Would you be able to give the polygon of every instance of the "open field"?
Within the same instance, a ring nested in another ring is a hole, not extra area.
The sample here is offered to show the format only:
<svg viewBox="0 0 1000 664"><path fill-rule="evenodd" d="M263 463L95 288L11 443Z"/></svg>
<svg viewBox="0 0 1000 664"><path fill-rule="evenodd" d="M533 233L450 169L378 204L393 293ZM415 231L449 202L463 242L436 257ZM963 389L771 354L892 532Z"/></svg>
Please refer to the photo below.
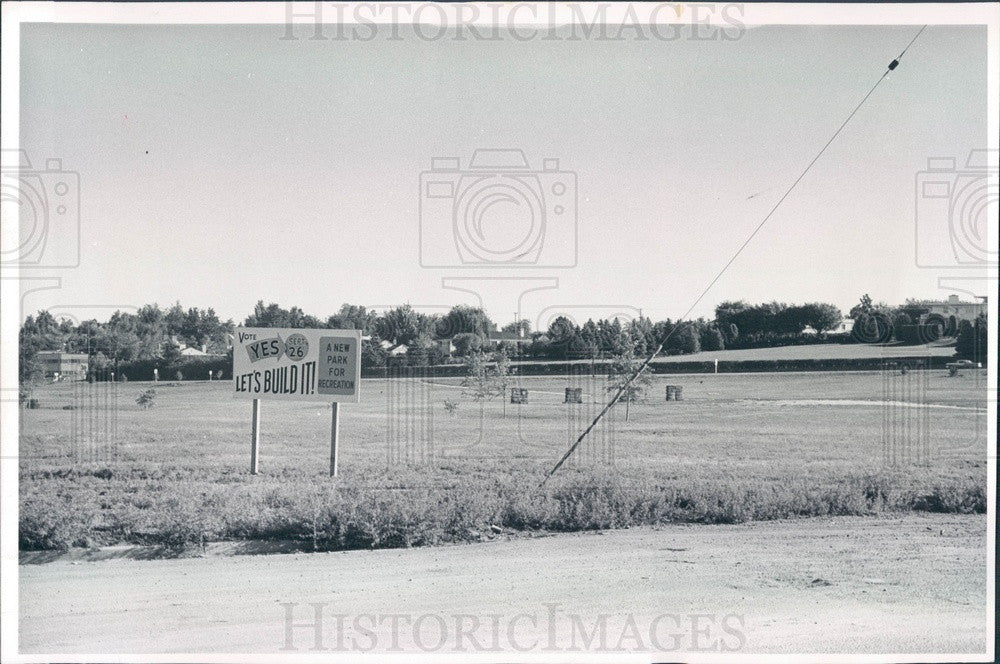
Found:
<svg viewBox="0 0 1000 664"><path fill-rule="evenodd" d="M841 343L819 343L744 349L731 349L716 351L702 351L695 354L675 355L661 355L653 360L653 364L664 364L719 361L724 362L781 361L808 360L812 361L876 359L893 360L897 358L952 358L956 352L953 338L926 344L907 344L896 342L883 344ZM587 364L591 360L549 361L554 363Z"/></svg>
<svg viewBox="0 0 1000 664"><path fill-rule="evenodd" d="M950 379L944 371L884 375L877 372L656 376L645 402L615 408L570 462L541 490L537 484L598 410L605 386L601 377L520 378L530 392L529 404L474 403L453 380L364 380L361 403L341 406L341 478L328 478L330 409L322 404L263 403L261 476L248 475L250 402L233 400L228 382L90 384L55 384L36 391L41 408L21 411L21 548L46 549L124 543L181 545L231 539L297 540L306 549L390 547L485 539L494 531L561 531L685 522L729 523L796 516L867 514L905 510L985 512L986 465L986 377L975 370ZM155 408L143 410L133 400L152 386L157 392ZM664 403L665 384L683 385L684 401ZM584 404L562 404L567 385L583 389ZM458 405L450 415L445 400Z"/></svg>
<svg viewBox="0 0 1000 664"><path fill-rule="evenodd" d="M915 345L898 343L882 344L863 344L859 343L839 344L831 343L794 345L752 349L740 349L716 351L703 351L693 355L662 356L653 361L659 363L712 360L727 361L851 359L874 358L890 360L900 357L953 357L955 350L954 340L947 340L928 344Z"/></svg>
<svg viewBox="0 0 1000 664"><path fill-rule="evenodd" d="M578 662L580 652L651 652L646 661L677 661L677 653L700 649L703 658L727 649L732 653L985 653L989 648L984 515L913 514L894 517L838 517L734 525L668 526L419 549L141 561L114 559L76 564L66 561L20 567L20 650L32 653L151 653L206 652L314 654L313 602L323 610L322 648L349 655L358 651L391 652L394 634L405 653L428 647L436 654L483 651L512 654L515 649ZM587 645L582 631L593 632L603 614L608 629ZM295 623L290 644L285 638L286 606L290 603ZM500 629L493 649L491 616L498 616ZM457 615L471 636L457 636ZM391 629L390 614L400 615L398 630ZM624 629L631 617L637 639Z"/></svg>

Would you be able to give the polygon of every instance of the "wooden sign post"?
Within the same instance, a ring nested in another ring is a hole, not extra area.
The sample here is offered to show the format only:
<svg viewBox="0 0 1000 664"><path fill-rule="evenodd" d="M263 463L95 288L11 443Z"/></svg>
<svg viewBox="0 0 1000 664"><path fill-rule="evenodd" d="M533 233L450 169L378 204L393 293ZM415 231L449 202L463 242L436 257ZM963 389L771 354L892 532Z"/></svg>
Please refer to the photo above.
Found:
<svg viewBox="0 0 1000 664"><path fill-rule="evenodd" d="M233 352L233 379L236 397L253 399L251 435L251 474L259 474L260 402L265 399L302 402L315 401L331 403L331 423L330 477L338 475L339 437L339 402L359 402L361 330L262 328L237 328Z"/></svg>
<svg viewBox="0 0 1000 664"><path fill-rule="evenodd" d="M251 447L251 474L256 475L259 471L259 451L260 429L260 400L254 398L252 408L252 424Z"/></svg>
<svg viewBox="0 0 1000 664"><path fill-rule="evenodd" d="M330 477L336 477L338 473L338 448L339 428L338 417L339 403L335 402L331 404L332 411L331 432L330 467Z"/></svg>

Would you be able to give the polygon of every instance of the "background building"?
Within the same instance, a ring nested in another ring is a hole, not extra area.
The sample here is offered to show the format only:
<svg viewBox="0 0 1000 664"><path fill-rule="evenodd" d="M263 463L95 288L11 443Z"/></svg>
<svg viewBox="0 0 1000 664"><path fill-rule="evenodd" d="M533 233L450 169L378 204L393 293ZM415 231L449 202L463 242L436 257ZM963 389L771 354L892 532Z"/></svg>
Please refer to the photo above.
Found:
<svg viewBox="0 0 1000 664"><path fill-rule="evenodd" d="M86 377L88 366L88 355L80 353L70 353L62 351L38 351L37 357L46 378L52 378L57 375L63 378L82 378Z"/></svg>
<svg viewBox="0 0 1000 664"><path fill-rule="evenodd" d="M918 303L926 307L928 315L936 313L945 316L954 316L959 320L973 320L981 313L986 313L987 309L987 299L984 295L978 302L969 302L961 301L958 295L952 295L945 301L933 301L929 300Z"/></svg>

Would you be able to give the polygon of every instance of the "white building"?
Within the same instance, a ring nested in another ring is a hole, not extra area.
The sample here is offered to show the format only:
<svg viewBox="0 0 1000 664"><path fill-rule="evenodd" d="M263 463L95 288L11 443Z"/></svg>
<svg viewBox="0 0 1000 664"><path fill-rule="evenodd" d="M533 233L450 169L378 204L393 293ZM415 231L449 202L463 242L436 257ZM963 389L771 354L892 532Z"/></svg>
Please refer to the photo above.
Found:
<svg viewBox="0 0 1000 664"><path fill-rule="evenodd" d="M981 296L979 302L973 302L961 301L958 295L952 295L946 300L937 301L927 300L918 302L914 305L926 308L928 314L938 314L947 318L954 315L958 320L974 320L979 314L987 312L987 297Z"/></svg>

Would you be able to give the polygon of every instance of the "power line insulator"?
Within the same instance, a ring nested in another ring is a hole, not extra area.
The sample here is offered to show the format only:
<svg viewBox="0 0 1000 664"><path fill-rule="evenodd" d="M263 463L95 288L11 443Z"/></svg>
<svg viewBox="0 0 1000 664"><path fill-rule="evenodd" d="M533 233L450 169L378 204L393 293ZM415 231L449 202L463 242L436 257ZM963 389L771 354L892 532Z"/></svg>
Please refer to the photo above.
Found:
<svg viewBox="0 0 1000 664"><path fill-rule="evenodd" d="M893 70L898 66L899 62L898 60L894 60L889 64L888 68L890 72L891 71Z"/></svg>

